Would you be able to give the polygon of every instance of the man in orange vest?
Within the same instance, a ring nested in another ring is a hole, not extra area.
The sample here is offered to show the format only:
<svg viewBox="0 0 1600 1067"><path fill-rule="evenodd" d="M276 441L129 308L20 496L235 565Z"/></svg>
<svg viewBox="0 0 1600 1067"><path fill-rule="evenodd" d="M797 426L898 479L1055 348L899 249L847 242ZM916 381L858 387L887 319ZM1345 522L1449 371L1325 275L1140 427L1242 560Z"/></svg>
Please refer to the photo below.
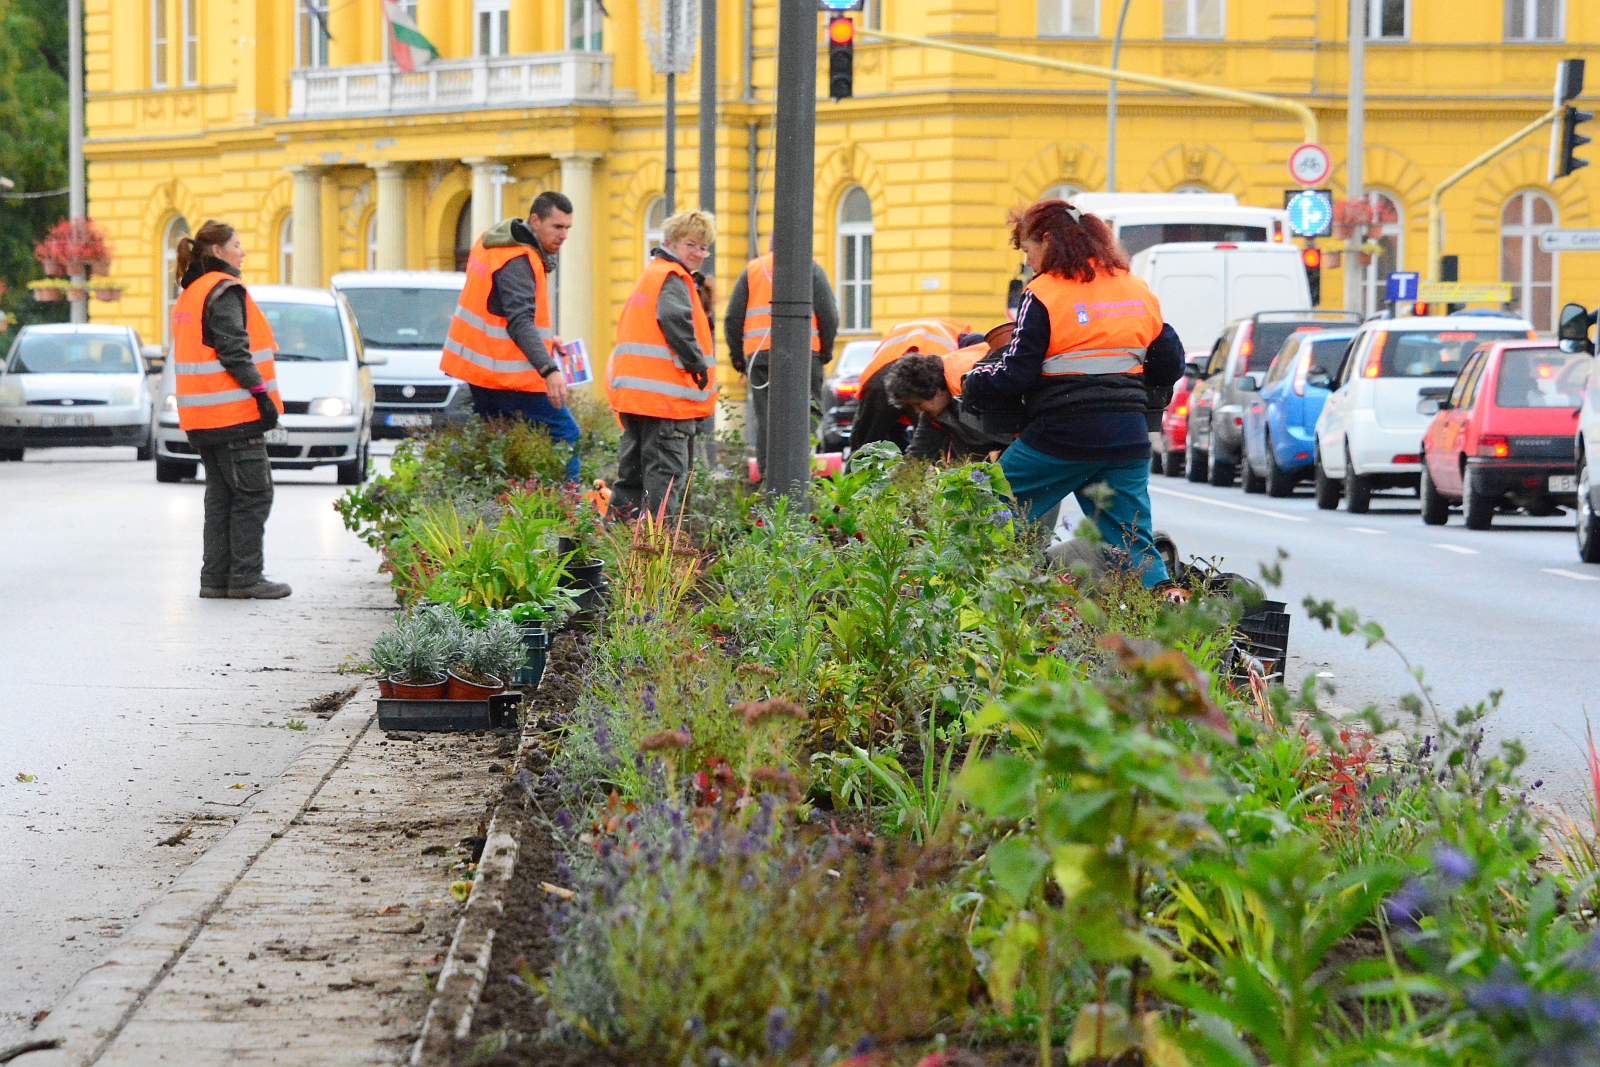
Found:
<svg viewBox="0 0 1600 1067"><path fill-rule="evenodd" d="M608 370L608 398L623 428L618 464L618 476L612 487L611 513L629 519L640 511L677 513L689 474L694 439L714 416L717 392L710 320L696 290L693 274L703 264L715 239L715 220L707 213L692 209L674 216L664 223L662 246L654 250L644 272L624 305Z"/></svg>
<svg viewBox="0 0 1600 1067"><path fill-rule="evenodd" d="M774 254L770 251L751 261L732 287L724 323L731 364L740 374L749 374L749 406L750 436L756 455L758 469L764 470L767 450L766 430L769 392ZM820 264L812 262L812 323L811 350L813 356L811 386L813 408L820 414L825 367L832 359L840 317L829 279Z"/></svg>
<svg viewBox="0 0 1600 1067"><path fill-rule="evenodd" d="M894 406L888 400L881 371L908 353L917 352L928 355L941 356L981 341L982 337L968 333L969 325L949 319L930 317L900 323L887 332L874 354L873 359L860 375L856 415L852 425L850 443L852 450L876 441L890 441L903 450L908 448L916 414Z"/></svg>
<svg viewBox="0 0 1600 1067"><path fill-rule="evenodd" d="M982 341L939 357L914 352L903 356L883 371L884 385L889 404L917 412L919 416L906 455L929 462L988 458L1010 445L1015 435L994 433L984 430L980 416L965 409L961 399L965 375L997 350Z"/></svg>
<svg viewBox="0 0 1600 1067"><path fill-rule="evenodd" d="M443 349L440 370L469 384L475 413L481 417L519 418L540 425L556 440L573 446L580 438L580 429L566 405L567 384L557 356L563 345L554 330L548 276L573 224L571 200L559 192L546 191L533 200L526 223L517 218L501 222L481 235L469 254L466 280ZM567 481L577 481L580 460L574 450L565 467ZM569 279L567 284L585 284L583 279Z"/></svg>

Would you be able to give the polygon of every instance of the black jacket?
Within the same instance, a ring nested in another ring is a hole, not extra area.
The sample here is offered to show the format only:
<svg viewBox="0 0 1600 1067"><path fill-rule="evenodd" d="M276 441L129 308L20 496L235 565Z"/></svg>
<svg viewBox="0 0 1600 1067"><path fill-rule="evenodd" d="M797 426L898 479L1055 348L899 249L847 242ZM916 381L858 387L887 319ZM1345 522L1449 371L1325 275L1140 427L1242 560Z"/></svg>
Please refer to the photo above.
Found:
<svg viewBox="0 0 1600 1067"><path fill-rule="evenodd" d="M202 314L202 342L217 352L218 360L240 386L248 390L263 383L251 354L247 324L244 285L236 281L224 281L215 286L208 295ZM264 431L259 419L229 427L188 431L186 437L195 446L215 446L262 435ZM221 272L233 279L241 278L238 270L211 256L199 256L192 260L179 285L185 289L207 273Z"/></svg>
<svg viewBox="0 0 1600 1067"><path fill-rule="evenodd" d="M932 462L949 459L960 460L984 458L991 452L1007 448L1014 438L1009 434L993 434L984 429L980 417L964 408L961 397L952 397L951 403L937 416L920 415L906 453L911 457Z"/></svg>
<svg viewBox="0 0 1600 1067"><path fill-rule="evenodd" d="M830 283L824 270L819 264L812 262L812 301L821 347L815 358L824 366L832 361L839 323L839 312ZM748 373L743 345L744 324L748 303L748 267L740 271L730 295L724 321L724 335L730 351L730 363L739 373ZM756 362L765 363L770 348L756 355Z"/></svg>

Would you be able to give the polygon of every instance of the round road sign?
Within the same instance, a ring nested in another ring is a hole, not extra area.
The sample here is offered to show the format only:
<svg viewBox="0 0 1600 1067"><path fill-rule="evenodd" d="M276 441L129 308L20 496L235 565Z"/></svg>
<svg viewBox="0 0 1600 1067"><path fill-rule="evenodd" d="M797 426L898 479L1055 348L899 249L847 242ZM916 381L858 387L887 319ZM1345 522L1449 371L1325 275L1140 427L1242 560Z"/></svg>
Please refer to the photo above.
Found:
<svg viewBox="0 0 1600 1067"><path fill-rule="evenodd" d="M1289 158L1289 171L1296 182L1304 186L1313 186L1321 184L1328 176L1331 170L1331 162L1327 151L1319 144L1305 143L1294 149Z"/></svg>

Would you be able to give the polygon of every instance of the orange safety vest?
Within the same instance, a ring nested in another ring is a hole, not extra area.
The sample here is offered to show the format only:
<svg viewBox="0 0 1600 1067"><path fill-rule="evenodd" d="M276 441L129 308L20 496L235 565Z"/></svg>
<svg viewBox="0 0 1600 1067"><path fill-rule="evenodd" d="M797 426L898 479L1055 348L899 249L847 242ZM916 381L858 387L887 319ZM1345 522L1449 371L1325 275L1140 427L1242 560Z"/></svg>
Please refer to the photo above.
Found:
<svg viewBox="0 0 1600 1067"><path fill-rule="evenodd" d="M770 252L749 262L746 269L747 297L743 338L743 352L748 359L763 351L770 349L771 340L774 254ZM811 350L815 353L821 352L821 339L817 315L812 315Z"/></svg>
<svg viewBox="0 0 1600 1067"><path fill-rule="evenodd" d="M667 278L677 276L695 293L693 278L679 262L653 256L627 300L620 319L608 371L608 397L614 412L678 420L702 419L715 413L717 390L709 319L697 297L690 300L696 338L707 361L708 382L705 388L699 387L669 346L656 318L660 291Z"/></svg>
<svg viewBox="0 0 1600 1067"><path fill-rule="evenodd" d="M1046 379L1082 375L1142 375L1148 346L1160 335L1163 325L1159 302L1143 280L1129 272L1098 272L1093 282L1083 283L1052 274L1038 275L1026 286L1050 313L1051 340L1041 369Z"/></svg>
<svg viewBox="0 0 1600 1067"><path fill-rule="evenodd" d="M945 379L948 391L956 398L962 395L962 379L983 358L989 354L989 346L985 343L979 343L955 351L942 356Z"/></svg>
<svg viewBox="0 0 1600 1067"><path fill-rule="evenodd" d="M222 366L216 350L203 342L203 316L208 296L220 285L243 285L230 275L218 270L202 275L182 291L172 309L173 360L179 423L183 431L222 429L258 421L261 417L255 398ZM277 347L268 321L245 289L246 322L251 355L278 413L285 411L278 389L273 353Z"/></svg>
<svg viewBox="0 0 1600 1067"><path fill-rule="evenodd" d="M546 274L541 255L524 245L484 248L481 236L471 250L466 269L467 278L444 343L440 366L442 372L470 384L486 388L535 393L547 393L546 379L535 369L507 331L508 318L491 314L488 308L495 271L519 257L527 257L532 267L535 283L535 326L539 337L554 358L556 352Z"/></svg>
<svg viewBox="0 0 1600 1067"><path fill-rule="evenodd" d="M942 356L957 350L961 334L971 331L967 324L940 318L916 319L900 324L889 331L879 345L872 360L858 378L863 389L873 375L914 348L923 354Z"/></svg>

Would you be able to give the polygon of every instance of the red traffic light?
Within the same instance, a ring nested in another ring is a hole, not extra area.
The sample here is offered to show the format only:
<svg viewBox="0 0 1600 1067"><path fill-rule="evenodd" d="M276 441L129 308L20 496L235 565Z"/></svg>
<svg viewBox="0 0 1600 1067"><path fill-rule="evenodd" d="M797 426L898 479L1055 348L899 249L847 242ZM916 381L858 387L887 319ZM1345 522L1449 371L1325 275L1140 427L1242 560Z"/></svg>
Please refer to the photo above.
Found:
<svg viewBox="0 0 1600 1067"><path fill-rule="evenodd" d="M830 20L828 30L829 40L832 45L841 46L852 45L854 41L855 27L852 18L840 16Z"/></svg>
<svg viewBox="0 0 1600 1067"><path fill-rule="evenodd" d="M1318 249L1313 247L1304 249L1303 248L1301 256L1304 267L1309 270L1321 269L1322 261L1322 252Z"/></svg>

